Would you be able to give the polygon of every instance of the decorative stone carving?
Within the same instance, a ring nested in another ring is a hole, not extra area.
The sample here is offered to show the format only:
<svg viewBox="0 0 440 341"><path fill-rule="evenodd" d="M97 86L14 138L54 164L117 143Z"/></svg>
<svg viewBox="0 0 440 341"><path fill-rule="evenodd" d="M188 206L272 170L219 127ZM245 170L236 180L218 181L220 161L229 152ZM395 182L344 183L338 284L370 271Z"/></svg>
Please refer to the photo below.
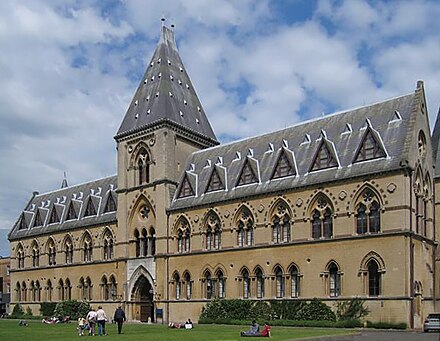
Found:
<svg viewBox="0 0 440 341"><path fill-rule="evenodd" d="M346 196L347 198L347 193L345 191L341 191L339 194L339 196L338 196L341 201L345 200Z"/></svg>
<svg viewBox="0 0 440 341"><path fill-rule="evenodd" d="M227 218L231 215L230 214L229 210L226 210L224 214L224 217Z"/></svg>
<svg viewBox="0 0 440 341"><path fill-rule="evenodd" d="M260 213L264 211L265 207L263 204L260 204L258 207L258 212L260 212Z"/></svg>
<svg viewBox="0 0 440 341"><path fill-rule="evenodd" d="M303 203L303 200L300 198L298 198L296 202L296 206L299 207L301 207Z"/></svg>
<svg viewBox="0 0 440 341"><path fill-rule="evenodd" d="M133 146L130 145L128 148L128 152L131 153L132 153L133 149Z"/></svg>
<svg viewBox="0 0 440 341"><path fill-rule="evenodd" d="M199 220L199 216L197 215L195 215L193 219L196 224Z"/></svg>
<svg viewBox="0 0 440 341"><path fill-rule="evenodd" d="M393 183L390 183L387 187L387 191L390 193L392 193L397 189L397 185Z"/></svg>
<svg viewBox="0 0 440 341"><path fill-rule="evenodd" d="M151 138L149 141L149 144L151 147L154 146L155 142L155 138Z"/></svg>

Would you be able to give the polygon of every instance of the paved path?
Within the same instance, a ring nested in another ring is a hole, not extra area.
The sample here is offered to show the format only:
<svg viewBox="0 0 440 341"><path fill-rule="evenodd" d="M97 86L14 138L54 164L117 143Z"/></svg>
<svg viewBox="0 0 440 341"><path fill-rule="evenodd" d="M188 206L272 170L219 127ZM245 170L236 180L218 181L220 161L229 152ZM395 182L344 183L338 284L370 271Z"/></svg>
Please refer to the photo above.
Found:
<svg viewBox="0 0 440 341"><path fill-rule="evenodd" d="M427 333L411 331L381 331L369 330L367 331L360 331L358 334L346 336L337 336L312 339L308 339L311 340L334 341L440 341L440 333L431 332Z"/></svg>

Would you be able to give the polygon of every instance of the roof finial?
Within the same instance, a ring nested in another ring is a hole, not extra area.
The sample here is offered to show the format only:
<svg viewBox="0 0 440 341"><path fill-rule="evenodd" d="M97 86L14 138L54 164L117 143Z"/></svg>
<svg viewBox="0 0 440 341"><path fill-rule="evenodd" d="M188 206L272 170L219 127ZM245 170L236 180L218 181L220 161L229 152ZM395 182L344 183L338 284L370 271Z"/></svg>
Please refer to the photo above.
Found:
<svg viewBox="0 0 440 341"><path fill-rule="evenodd" d="M66 174L66 171L64 171L63 174L63 180L61 186L61 188L67 188L68 186Z"/></svg>

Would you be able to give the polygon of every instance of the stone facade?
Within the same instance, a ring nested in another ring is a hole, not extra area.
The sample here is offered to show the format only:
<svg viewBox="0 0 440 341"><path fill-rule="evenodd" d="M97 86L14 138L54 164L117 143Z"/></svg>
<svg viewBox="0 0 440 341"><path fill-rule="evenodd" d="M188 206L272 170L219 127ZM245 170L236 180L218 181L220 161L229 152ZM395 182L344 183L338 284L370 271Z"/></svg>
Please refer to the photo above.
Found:
<svg viewBox="0 0 440 341"><path fill-rule="evenodd" d="M413 93L367 106L324 117L275 132L219 146L178 54L172 31L163 26L162 38L144 75L115 138L118 152L117 176L98 180L44 194L35 193L10 232L12 302L28 306L38 315L40 302L76 299L102 305L109 314L122 302L130 320L159 322L197 320L204 305L215 297L256 300L309 300L316 297L333 306L342 300L361 297L371 311L368 319L375 321L405 322L411 327L420 328L426 315L435 310L440 281L436 265L438 234L435 228L435 218L440 211L434 199L438 184L434 169L437 140L431 140L422 81Z"/></svg>

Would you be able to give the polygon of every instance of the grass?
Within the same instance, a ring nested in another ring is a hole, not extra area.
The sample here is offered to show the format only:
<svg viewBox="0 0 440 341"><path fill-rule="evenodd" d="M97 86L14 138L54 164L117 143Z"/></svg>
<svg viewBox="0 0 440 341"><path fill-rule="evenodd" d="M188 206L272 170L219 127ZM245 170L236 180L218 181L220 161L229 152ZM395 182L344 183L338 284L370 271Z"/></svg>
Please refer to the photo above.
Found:
<svg viewBox="0 0 440 341"><path fill-rule="evenodd" d="M165 326L161 325L132 324L126 323L123 327L123 334L118 335L116 325L112 324L107 324L107 331L109 335L105 337L105 340L113 340L136 341L143 340L166 341L170 340L175 341L200 341L217 340L221 341L244 340L256 340L253 338L240 338L239 333L242 330L246 330L247 326L198 325L192 330L178 329L170 329ZM61 341L78 340L78 336L76 330L76 323L51 325L43 324L38 321L28 321L28 327L18 327L18 320L0 320L0 341ZM306 328L272 327L272 336L271 340L277 341L324 336L329 336L347 334L353 333L353 330L335 329ZM89 340L89 336L84 336L85 340Z"/></svg>

